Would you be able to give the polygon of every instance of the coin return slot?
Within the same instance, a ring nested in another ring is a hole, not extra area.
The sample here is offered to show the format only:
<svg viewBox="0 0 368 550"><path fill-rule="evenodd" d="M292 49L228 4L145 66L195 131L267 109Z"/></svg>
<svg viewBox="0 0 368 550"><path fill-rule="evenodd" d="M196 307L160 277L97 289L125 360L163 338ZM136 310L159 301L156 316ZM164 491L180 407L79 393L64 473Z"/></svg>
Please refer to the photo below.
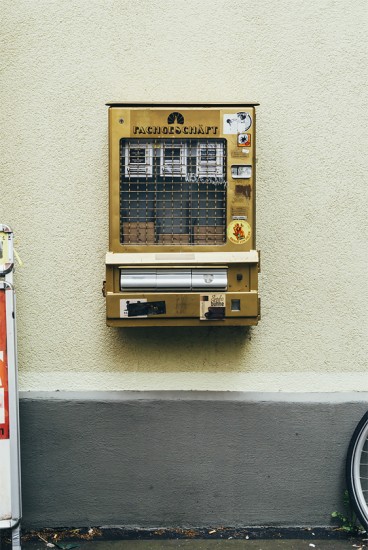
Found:
<svg viewBox="0 0 368 550"><path fill-rule="evenodd" d="M240 311L240 299L232 299L231 302L231 311Z"/></svg>

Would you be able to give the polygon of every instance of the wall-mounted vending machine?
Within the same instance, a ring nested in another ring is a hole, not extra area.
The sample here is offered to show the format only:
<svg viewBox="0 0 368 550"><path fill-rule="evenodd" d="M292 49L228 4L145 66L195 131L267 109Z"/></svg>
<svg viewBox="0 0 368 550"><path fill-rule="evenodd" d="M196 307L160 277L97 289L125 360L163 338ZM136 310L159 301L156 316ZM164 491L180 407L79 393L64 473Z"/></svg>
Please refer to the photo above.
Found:
<svg viewBox="0 0 368 550"><path fill-rule="evenodd" d="M120 327L143 326L215 326L257 325L260 313L260 301L258 295L259 254L255 245L255 103L232 104L141 104L109 103L110 188L109 251L106 256L106 280L104 284L108 325Z"/></svg>

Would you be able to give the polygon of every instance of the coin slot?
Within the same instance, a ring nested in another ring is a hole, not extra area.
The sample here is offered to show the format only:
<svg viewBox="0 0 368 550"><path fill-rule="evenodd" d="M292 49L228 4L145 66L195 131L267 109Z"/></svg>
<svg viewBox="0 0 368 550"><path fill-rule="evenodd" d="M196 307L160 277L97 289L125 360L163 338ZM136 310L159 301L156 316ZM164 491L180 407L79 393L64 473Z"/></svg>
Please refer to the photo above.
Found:
<svg viewBox="0 0 368 550"><path fill-rule="evenodd" d="M232 299L231 302L231 311L240 311L240 299Z"/></svg>

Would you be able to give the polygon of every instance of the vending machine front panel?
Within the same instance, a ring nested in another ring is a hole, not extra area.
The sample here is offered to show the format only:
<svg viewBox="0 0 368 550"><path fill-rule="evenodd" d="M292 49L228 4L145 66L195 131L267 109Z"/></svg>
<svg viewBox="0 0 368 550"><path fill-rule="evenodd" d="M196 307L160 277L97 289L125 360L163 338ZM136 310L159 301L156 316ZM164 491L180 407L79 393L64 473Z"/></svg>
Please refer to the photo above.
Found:
<svg viewBox="0 0 368 550"><path fill-rule="evenodd" d="M107 305L107 324L111 326L159 326L256 325L260 314L258 289L259 254L255 248L255 107L256 103L211 105L135 104L110 103L109 109L110 183L110 228L109 251L106 257L106 280L104 287Z"/></svg>

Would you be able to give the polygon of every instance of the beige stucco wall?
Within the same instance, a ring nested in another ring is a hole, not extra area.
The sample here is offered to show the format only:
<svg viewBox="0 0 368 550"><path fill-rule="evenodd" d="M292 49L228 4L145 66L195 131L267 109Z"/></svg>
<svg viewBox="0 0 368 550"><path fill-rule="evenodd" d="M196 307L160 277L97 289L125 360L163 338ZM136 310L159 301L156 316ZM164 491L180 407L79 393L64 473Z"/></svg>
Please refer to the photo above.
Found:
<svg viewBox="0 0 368 550"><path fill-rule="evenodd" d="M367 192L368 138L367 62L368 6L366 0L225 1L221 0L2 0L1 140L0 221L13 225L24 266L17 269L20 389L198 389L291 391L368 390L368 301ZM107 100L178 101L258 100L258 246L262 251L261 291L263 319L253 330L205 328L147 329L126 331L106 328L101 287L104 276L104 255L107 249L107 110L104 104Z"/></svg>

